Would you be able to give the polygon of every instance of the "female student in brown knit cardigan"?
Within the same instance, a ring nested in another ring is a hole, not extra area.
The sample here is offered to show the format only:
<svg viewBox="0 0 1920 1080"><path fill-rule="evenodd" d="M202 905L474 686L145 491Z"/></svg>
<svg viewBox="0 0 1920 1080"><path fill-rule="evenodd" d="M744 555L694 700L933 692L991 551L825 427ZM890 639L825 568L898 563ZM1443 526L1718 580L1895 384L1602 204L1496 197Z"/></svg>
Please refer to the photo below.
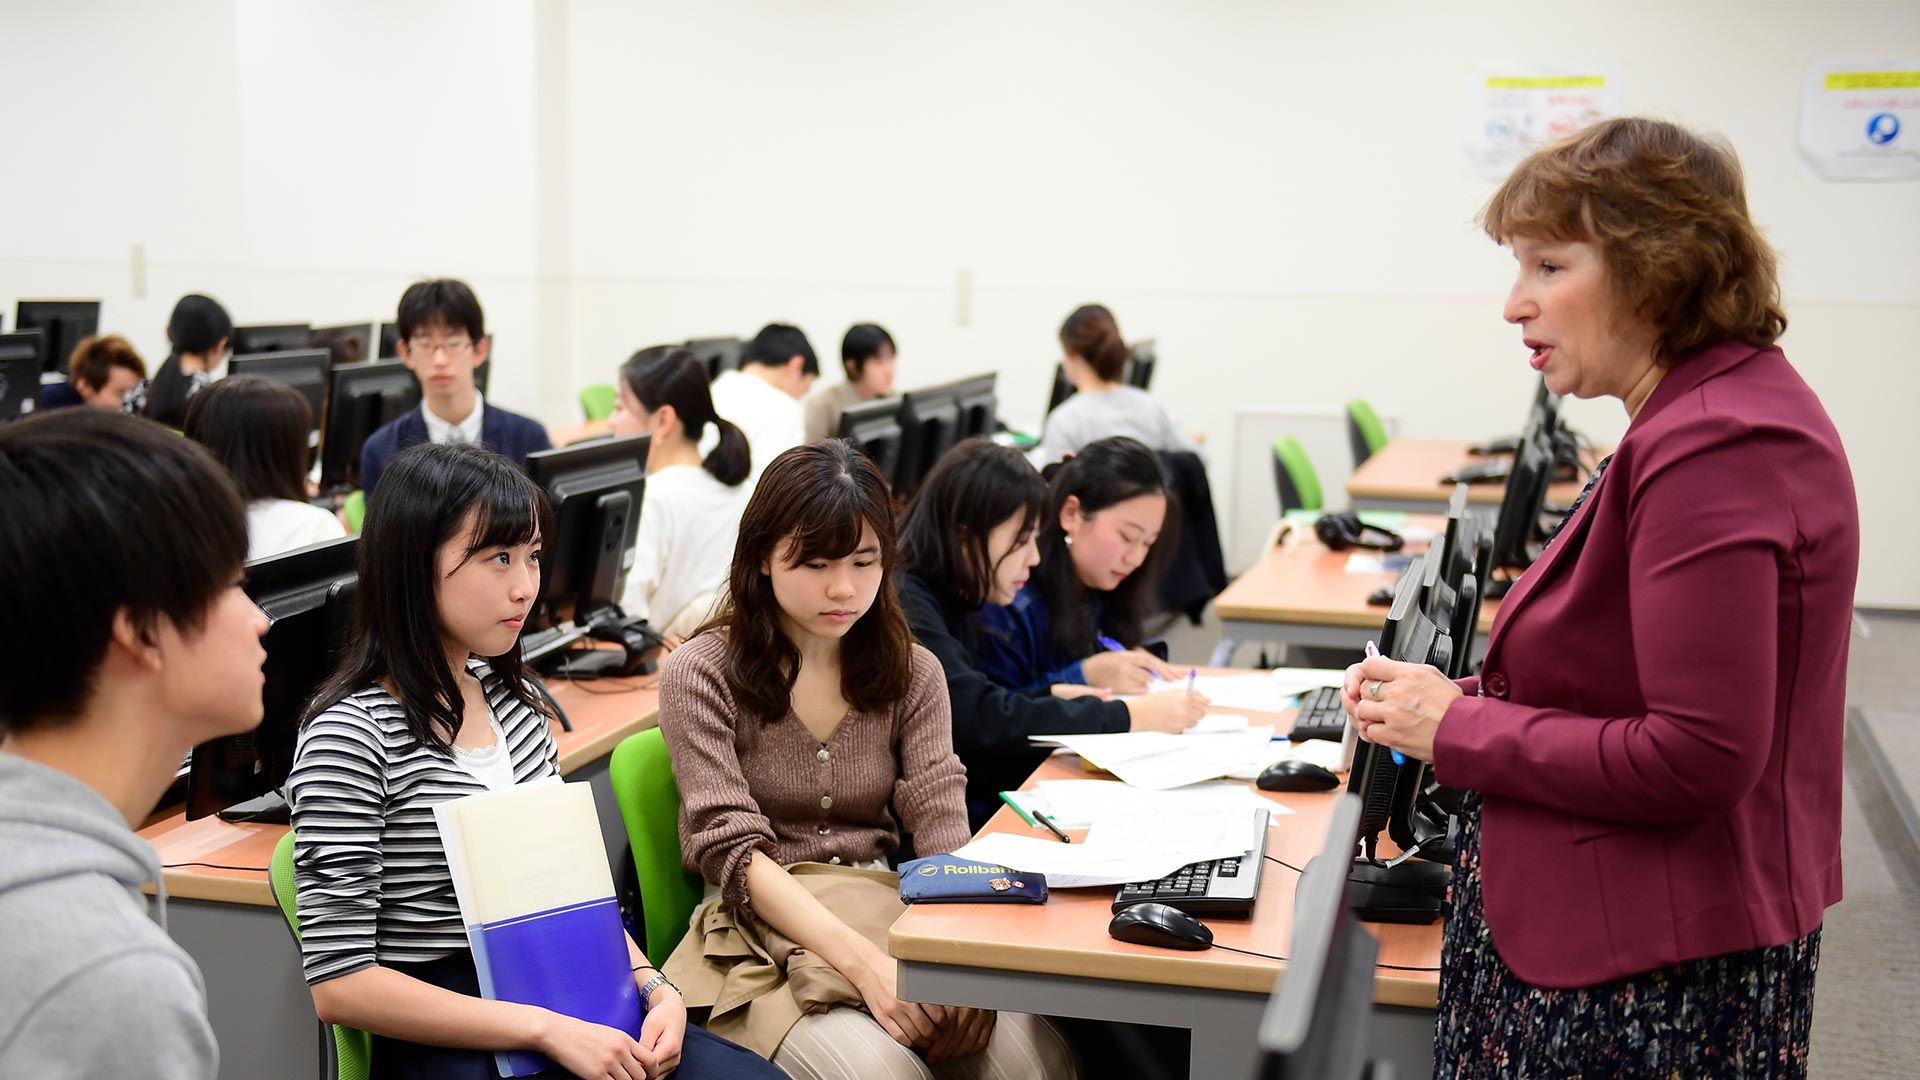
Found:
<svg viewBox="0 0 1920 1080"><path fill-rule="evenodd" d="M715 1015L710 1022L799 1078L1073 1077L1078 1070L1063 1038L1039 1017L903 1002L883 942L885 923L835 900L858 893L897 906L897 882L884 861L908 839L919 856L950 852L968 839L963 768L953 752L945 681L938 661L913 642L890 581L896 534L887 486L874 464L844 442L824 441L787 450L769 464L743 514L725 606L710 625L670 655L663 673L661 719L682 801L679 826L686 865L717 890L666 967L696 1008L704 1004L696 980L717 981L739 965L779 957L746 1014ZM821 975L848 987L838 1007L802 1014L795 1003ZM780 964L795 946L832 969L802 979ZM762 947L740 949L743 936Z"/></svg>

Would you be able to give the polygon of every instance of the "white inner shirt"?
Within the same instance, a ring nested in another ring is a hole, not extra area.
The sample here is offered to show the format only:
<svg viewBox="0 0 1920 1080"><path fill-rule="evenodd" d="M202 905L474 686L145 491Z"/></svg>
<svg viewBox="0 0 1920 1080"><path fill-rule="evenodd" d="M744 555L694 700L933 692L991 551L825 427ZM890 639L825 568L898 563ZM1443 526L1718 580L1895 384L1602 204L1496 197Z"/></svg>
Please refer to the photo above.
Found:
<svg viewBox="0 0 1920 1080"><path fill-rule="evenodd" d="M430 441L437 444L460 443L481 446L482 418L485 405L480 394L476 392L474 406L468 416L456 423L450 423L438 417L424 401L421 408Z"/></svg>
<svg viewBox="0 0 1920 1080"><path fill-rule="evenodd" d="M493 743L488 746L469 750L456 745L452 749L455 762L490 791L500 791L514 786L515 780L512 761L501 726L489 707L488 722L493 734Z"/></svg>

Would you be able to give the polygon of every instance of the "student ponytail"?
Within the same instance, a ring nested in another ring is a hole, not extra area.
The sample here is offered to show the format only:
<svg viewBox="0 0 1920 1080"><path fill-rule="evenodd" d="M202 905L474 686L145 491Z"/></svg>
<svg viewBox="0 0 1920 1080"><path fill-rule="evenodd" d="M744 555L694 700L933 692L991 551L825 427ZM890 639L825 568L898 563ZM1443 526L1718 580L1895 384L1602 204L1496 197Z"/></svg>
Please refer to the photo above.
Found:
<svg viewBox="0 0 1920 1080"><path fill-rule="evenodd" d="M751 470L751 450L746 436L737 425L718 415L713 404L705 366L691 351L683 347L655 346L637 352L620 368L620 378L648 412L672 405L688 439L701 446L707 425L712 424L718 437L713 449L705 454L702 465L713 477L729 487L744 483Z"/></svg>
<svg viewBox="0 0 1920 1080"><path fill-rule="evenodd" d="M1118 330L1116 321L1110 310L1100 304L1081 306L1069 316L1060 329L1059 339L1063 348L1086 361L1099 377L1109 382L1116 382L1122 379L1130 353Z"/></svg>

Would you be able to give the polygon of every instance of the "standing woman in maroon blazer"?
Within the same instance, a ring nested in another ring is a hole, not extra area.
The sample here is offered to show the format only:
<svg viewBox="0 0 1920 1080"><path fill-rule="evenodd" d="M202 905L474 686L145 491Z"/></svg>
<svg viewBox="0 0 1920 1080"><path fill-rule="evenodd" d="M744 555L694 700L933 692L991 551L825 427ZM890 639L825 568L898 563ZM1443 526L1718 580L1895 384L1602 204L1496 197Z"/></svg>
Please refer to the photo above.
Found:
<svg viewBox="0 0 1920 1080"><path fill-rule="evenodd" d="M1348 669L1345 703L1369 740L1432 763L1439 782L1467 791L1445 930L1436 1041L1436 1076L1804 1076L1823 911L1839 899L1844 685L1859 536L1854 487L1838 434L1815 396L1773 343L1784 330L1773 254L1749 217L1740 168L1732 150L1665 121L1609 119L1527 158L1483 211L1486 232L1515 252L1520 271L1504 308L1553 392L1619 398L1633 419L1615 454L1602 463L1567 520L1500 607L1480 677L1452 683L1432 668L1373 658Z"/></svg>

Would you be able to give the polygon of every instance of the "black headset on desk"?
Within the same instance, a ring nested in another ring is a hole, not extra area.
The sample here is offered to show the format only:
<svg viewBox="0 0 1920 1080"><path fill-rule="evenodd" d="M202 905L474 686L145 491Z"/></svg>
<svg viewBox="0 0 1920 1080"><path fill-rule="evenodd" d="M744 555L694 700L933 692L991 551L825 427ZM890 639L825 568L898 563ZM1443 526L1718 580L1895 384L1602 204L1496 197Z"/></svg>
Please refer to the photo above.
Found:
<svg viewBox="0 0 1920 1080"><path fill-rule="evenodd" d="M1315 523L1315 533L1322 543L1332 551L1343 551L1352 548L1360 548L1392 552L1401 550L1405 542L1402 536L1390 530L1366 524L1353 512L1324 513Z"/></svg>

